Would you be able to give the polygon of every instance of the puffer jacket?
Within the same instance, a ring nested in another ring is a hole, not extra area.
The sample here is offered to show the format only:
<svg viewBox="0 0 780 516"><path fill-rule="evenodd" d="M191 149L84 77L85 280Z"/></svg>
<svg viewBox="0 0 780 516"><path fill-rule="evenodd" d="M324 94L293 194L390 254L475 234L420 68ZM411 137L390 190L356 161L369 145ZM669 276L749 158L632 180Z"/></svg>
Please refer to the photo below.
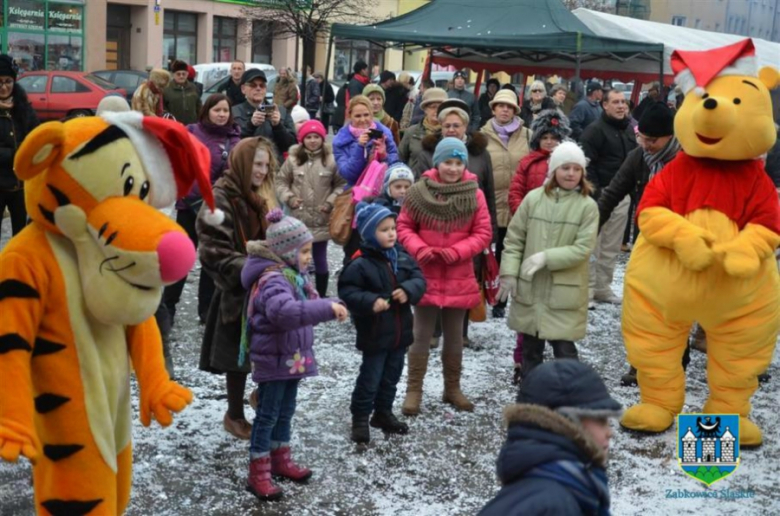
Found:
<svg viewBox="0 0 780 516"><path fill-rule="evenodd" d="M615 176L630 152L638 146L634 132L628 119L618 121L602 113L601 117L587 128L581 136L580 143L589 162L587 169L588 180L597 188L597 194L603 188L607 187Z"/></svg>
<svg viewBox="0 0 780 516"><path fill-rule="evenodd" d="M438 228L420 224L413 218L404 205L397 221L398 239L411 256L417 260L422 250L429 247L454 249L458 255L459 261L453 264L447 264L439 258L433 260L421 266L427 285L427 290L419 305L452 308L469 309L481 303L480 288L475 276L473 258L481 253L491 244L493 234L485 194L477 188L477 208L470 221L449 233L441 232ZM434 181L441 182L436 168L422 174ZM466 169L461 181L477 181L477 177Z"/></svg>
<svg viewBox="0 0 780 516"><path fill-rule="evenodd" d="M165 110L175 117L176 121L185 125L197 123L202 104L197 88L194 84L188 81L184 86L180 85L174 82L169 83L167 87L163 90L163 104Z"/></svg>
<svg viewBox="0 0 780 516"><path fill-rule="evenodd" d="M508 199L510 212L513 216L528 192L543 185L547 177L550 152L540 149L527 154L520 162L515 175L512 180L509 190Z"/></svg>
<svg viewBox="0 0 780 516"><path fill-rule="evenodd" d="M236 146L240 140L240 131L237 125L227 126L218 126L199 123L187 125L187 130L208 148L211 159L210 178L212 186L219 179L228 167L227 156L232 148ZM184 198L177 201L176 208L183 209L196 207L203 200L199 187L195 181L191 190Z"/></svg>
<svg viewBox="0 0 780 516"><path fill-rule="evenodd" d="M478 183L485 196L491 219L494 234L497 234L496 198L491 157L487 150L488 141L486 136L478 131L469 135L466 145L468 153L468 171L477 176ZM434 168L433 157L436 147L442 138L441 132L426 136L422 140L422 150L418 155L416 166L412 168L417 179L426 171Z"/></svg>
<svg viewBox="0 0 780 516"><path fill-rule="evenodd" d="M249 255L241 272L241 281L244 288L249 293L253 311L247 322L250 330L249 345L253 381L257 383L273 381L299 379L317 375L317 366L313 348L314 340L313 325L334 319L331 299L302 299L296 289L282 272L287 266L260 242L247 242L247 250ZM257 293L253 293L256 283L258 287Z"/></svg>
<svg viewBox="0 0 780 516"><path fill-rule="evenodd" d="M279 78L275 87L273 95L273 102L278 105L283 106L287 111L291 111L298 101L298 88L295 78L289 77L283 78Z"/></svg>
<svg viewBox="0 0 780 516"><path fill-rule="evenodd" d="M290 215L303 222L312 234L317 242L329 240L330 236L328 227L331 214L322 212L321 208L327 204L332 208L336 197L343 192L346 182L337 172L336 164L329 145L325 144L327 149L327 157L324 165L322 159L322 152L308 159L306 163L299 165L296 157L298 146L291 147L289 156L275 177L275 191L280 203L287 205L291 199L296 198L302 201L298 209L289 208Z"/></svg>
<svg viewBox="0 0 780 516"><path fill-rule="evenodd" d="M337 134L332 142L335 159L338 167L338 171L350 186L354 186L368 163L368 157L371 156L374 144L370 139L368 144L364 147L359 144L357 139L351 133L349 125L345 125ZM388 166L398 161L398 152L391 130L380 123L376 123L376 128L382 130L385 136L386 152L386 157L384 161Z"/></svg>
<svg viewBox="0 0 780 516"><path fill-rule="evenodd" d="M585 337L587 320L589 257L596 244L598 225L598 208L594 199L582 195L578 189L568 191L557 188L548 196L541 187L528 194L510 223L504 243L500 275L518 278L517 293L511 306L508 322L509 327L515 331L537 336L542 339L576 341ZM524 260L542 251L545 255L547 264L530 279L520 275L521 265Z"/></svg>
<svg viewBox="0 0 780 516"><path fill-rule="evenodd" d="M583 512L577 500L577 492L562 482L532 475L531 471L538 466L558 461L570 461L582 463L587 468L605 468L606 458L604 453L579 425L553 410L539 405L517 404L505 408L504 415L508 427L506 441L501 450L497 462L497 473L503 487L496 495L480 512L478 516L530 516L534 515L569 516L597 516ZM609 497L600 500L608 510Z"/></svg>
<svg viewBox="0 0 780 516"><path fill-rule="evenodd" d="M0 109L0 190L15 190L22 187L22 182L18 180L14 172L14 162L16 151L28 134L39 125L38 119L21 86L14 84L12 92L14 106L12 110Z"/></svg>
<svg viewBox="0 0 780 516"><path fill-rule="evenodd" d="M425 293L426 283L421 270L417 264L401 246L397 244L396 248L398 252L397 273L393 272L391 265L383 253L369 246L362 246L358 257L351 261L339 276L338 287L339 298L344 301L352 316L357 332L356 348L365 353L372 353L410 347L413 342L413 319L411 307L419 302ZM400 287L407 294L409 301L403 304L391 301L389 310L375 314L372 307L377 299L382 298L386 300L392 298L392 292Z"/></svg>
<svg viewBox="0 0 780 516"><path fill-rule="evenodd" d="M529 154L530 132L522 123L519 129L510 136L507 147L501 140L490 120L480 131L487 136L487 150L491 157L494 191L495 189L497 225L500 228L506 228L510 222L512 213L510 209L508 200L510 185L522 158Z"/></svg>

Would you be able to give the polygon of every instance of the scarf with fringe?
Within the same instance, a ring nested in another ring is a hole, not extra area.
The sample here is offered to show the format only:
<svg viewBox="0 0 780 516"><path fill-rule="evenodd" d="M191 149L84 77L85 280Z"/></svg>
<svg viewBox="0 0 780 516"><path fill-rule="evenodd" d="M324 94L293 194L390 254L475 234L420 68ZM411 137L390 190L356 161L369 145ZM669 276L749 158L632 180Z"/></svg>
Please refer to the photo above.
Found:
<svg viewBox="0 0 780 516"><path fill-rule="evenodd" d="M677 139L673 136L659 152L652 154L645 152L643 154L644 159L650 171L649 179L651 179L659 172L663 169L663 167L675 157L681 148Z"/></svg>
<svg viewBox="0 0 780 516"><path fill-rule="evenodd" d="M463 226L472 218L478 207L476 191L478 187L477 181L462 181L450 184L440 183L428 177L424 177L411 187L404 200L404 206L409 212L413 219L419 224L439 231L448 233Z"/></svg>
<svg viewBox="0 0 780 516"><path fill-rule="evenodd" d="M440 133L441 129L441 125L437 122L435 125L429 121L427 117L423 119L422 126L424 130L426 136L434 134Z"/></svg>

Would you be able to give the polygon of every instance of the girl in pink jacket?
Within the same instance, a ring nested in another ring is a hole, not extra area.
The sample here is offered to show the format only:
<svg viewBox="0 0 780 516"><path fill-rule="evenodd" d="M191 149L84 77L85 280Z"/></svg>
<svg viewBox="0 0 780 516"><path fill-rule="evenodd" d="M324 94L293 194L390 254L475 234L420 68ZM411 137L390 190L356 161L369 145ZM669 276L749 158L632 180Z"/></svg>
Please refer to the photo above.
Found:
<svg viewBox="0 0 780 516"><path fill-rule="evenodd" d="M444 385L443 401L460 410L473 411L473 405L460 391L463 345L463 322L468 310L481 302L480 289L474 273L473 258L489 246L492 240L491 219L484 194L478 187L477 176L467 171L468 153L464 143L458 139L449 137L441 140L436 147L433 159L435 168L425 172L420 180L408 191L397 223L398 237L405 249L418 261L428 286L426 293L414 310L414 342L408 354L408 387L402 411L405 415L418 415L422 394L422 386L428 363L430 342L433 335L437 317L441 315L444 339L442 354Z"/></svg>

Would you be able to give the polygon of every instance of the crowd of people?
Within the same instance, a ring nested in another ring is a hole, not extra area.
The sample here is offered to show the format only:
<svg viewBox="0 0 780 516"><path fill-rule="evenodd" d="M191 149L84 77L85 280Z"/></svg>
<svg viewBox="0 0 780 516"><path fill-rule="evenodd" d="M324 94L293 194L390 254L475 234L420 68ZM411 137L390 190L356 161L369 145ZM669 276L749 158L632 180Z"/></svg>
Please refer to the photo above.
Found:
<svg viewBox="0 0 780 516"><path fill-rule="evenodd" d="M353 73L336 94L317 71L306 85L304 106L293 70L282 69L272 101L267 100L267 75L235 61L223 91L202 100L191 66L176 60L169 70L153 70L128 105L110 108L175 119L209 149L215 204L226 216L220 225L207 224L198 187L176 202L176 219L198 248L201 265L197 311L204 328L199 368L226 377L227 406L222 425L235 438L250 441L247 489L262 500L277 500L283 493L271 476L305 482L312 473L292 460L291 431L300 380L317 374L315 324L331 320L354 321L362 362L350 403L353 442L369 443L371 428L405 435L410 429L393 411L397 387L407 361L407 385L401 413L409 417L419 414L431 349L441 345L443 402L466 412L475 407L461 387L464 347L472 344L468 336L469 312L481 305L485 252L494 247L500 269L498 302L491 312L516 332L512 381L521 385L518 401L528 407L513 414L499 474L507 485L482 514L508 514L506 507L548 508L550 513L605 513L610 503L604 470L610 434L608 419L621 411L591 367L579 363L576 342L586 336L588 309L599 303L622 303L611 287L617 256L632 231L631 214L649 180L681 150L673 131L674 109L665 102L657 84L633 112L623 92L589 81L579 102L566 86L533 81L526 96L492 78L478 99L466 89L467 72L454 71L449 92L424 79L413 97L411 76L384 71L373 85L365 62L354 63ZM25 225L23 186L12 173L15 148L38 123L8 56L0 56L0 212L9 207L14 235ZM386 168L380 193L355 205L353 234L344 246L344 265L333 290L328 262L329 223L337 198L360 183L363 173L376 162ZM175 373L168 343L185 280L166 287L157 317L163 336L169 374ZM243 411L248 374L256 385L249 397L256 414L251 424ZM546 341L559 361L542 364ZM561 459L577 466L575 472L552 464ZM636 384L636 370L630 368L623 382ZM544 441L547 447L528 451L531 441Z"/></svg>

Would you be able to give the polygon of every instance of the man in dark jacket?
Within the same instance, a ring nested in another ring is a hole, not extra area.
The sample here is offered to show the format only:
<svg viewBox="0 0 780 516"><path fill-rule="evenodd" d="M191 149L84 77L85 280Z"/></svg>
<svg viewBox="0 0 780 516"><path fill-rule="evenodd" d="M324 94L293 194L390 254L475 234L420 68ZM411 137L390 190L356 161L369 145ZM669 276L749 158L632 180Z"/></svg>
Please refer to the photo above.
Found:
<svg viewBox="0 0 780 516"><path fill-rule="evenodd" d="M364 88L370 82L368 65L362 61L357 61L353 67L354 74L349 81L346 101L344 105L348 106L351 98L362 94Z"/></svg>
<svg viewBox="0 0 780 516"><path fill-rule="evenodd" d="M598 119L601 114L601 108L600 104L603 97L603 90L601 85L596 82L589 82L586 88L586 97L578 102L572 110L569 116L573 139L579 141L582 134L587 127Z"/></svg>
<svg viewBox="0 0 780 516"><path fill-rule="evenodd" d="M481 118L479 106L478 102L474 94L466 90L465 87L468 76L467 72L463 70L459 70L454 73L452 82L453 86L448 92L449 98L454 98L465 102L468 107L467 111L470 117L470 120L467 131L470 134L478 131L481 126L480 122Z"/></svg>
<svg viewBox="0 0 780 516"><path fill-rule="evenodd" d="M294 123L284 107L266 102L267 81L265 73L258 69L250 69L243 74L241 82L246 101L232 108L232 114L235 122L241 130L241 137L262 136L272 141L276 145L280 164L283 160L282 154L297 142Z"/></svg>
<svg viewBox="0 0 780 516"><path fill-rule="evenodd" d="M380 86L385 90L385 96L384 111L400 124L403 114L403 110L408 101L409 95L409 90L408 85L403 84L398 81L394 73L390 71L383 71L380 75Z"/></svg>
<svg viewBox="0 0 780 516"><path fill-rule="evenodd" d="M659 83L652 83L645 97L633 111L632 115L635 120L639 120L642 116L645 110L652 104L660 102L665 102L665 99L661 95Z"/></svg>
<svg viewBox="0 0 780 516"><path fill-rule="evenodd" d="M629 123L628 106L623 93L616 90L609 90L603 99L602 106L604 111L600 119L588 126L580 140L582 147L589 162L587 173L588 180L594 185L597 200L599 192L608 186L631 151L637 147L636 137ZM626 195L614 210L607 223L602 228L590 264L590 299L599 302L620 304L623 300L613 292L611 288L615 266L627 221L630 204L630 196Z"/></svg>
<svg viewBox="0 0 780 516"><path fill-rule="evenodd" d="M189 68L186 62L177 60L172 63L171 71L173 79L163 91L163 102L164 110L171 114L178 122L186 126L197 122L202 104L196 85L189 81Z"/></svg>
<svg viewBox="0 0 780 516"><path fill-rule="evenodd" d="M543 515L569 516L609 514L610 498L606 472L610 440L612 435L609 418L620 417L622 406L610 396L603 381L591 366L572 359L561 359L545 363L534 369L523 382L515 405L505 408L504 415L508 428L506 441L499 454L497 468L502 487L498 494L480 511L479 516L520 516Z"/></svg>
<svg viewBox="0 0 780 516"><path fill-rule="evenodd" d="M309 114L311 120L315 119L322 103L322 86L324 78L323 74L320 72L315 72L310 80L306 84L306 95L305 106L306 110Z"/></svg>
<svg viewBox="0 0 780 516"><path fill-rule="evenodd" d="M17 74L16 68L12 58L7 55L0 55L0 225L6 206L10 214L12 234L16 235L25 227L27 215L25 203L23 184L16 176L14 172L14 160L16 151L26 137L40 123L23 88L16 82Z"/></svg>
<svg viewBox="0 0 780 516"><path fill-rule="evenodd" d="M223 93L227 96L232 106L237 106L246 100L241 88L241 79L245 71L245 65L243 61L237 60L231 63L230 74L230 79L218 88L218 92Z"/></svg>
<svg viewBox="0 0 780 516"><path fill-rule="evenodd" d="M480 128L486 124L493 116L492 110L489 104L493 99L494 96L501 86L498 80L494 78L490 78L486 83L485 92L480 95L478 103L479 105L481 121L480 124Z"/></svg>

